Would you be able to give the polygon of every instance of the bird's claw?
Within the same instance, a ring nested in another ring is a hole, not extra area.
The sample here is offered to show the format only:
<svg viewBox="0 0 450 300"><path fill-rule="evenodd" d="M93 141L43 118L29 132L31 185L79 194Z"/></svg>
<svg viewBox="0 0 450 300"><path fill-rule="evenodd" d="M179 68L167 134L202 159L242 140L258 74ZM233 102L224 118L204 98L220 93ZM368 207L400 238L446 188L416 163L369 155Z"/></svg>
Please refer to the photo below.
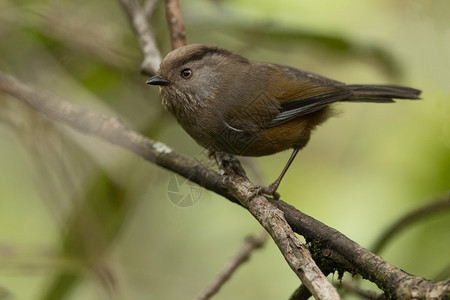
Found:
<svg viewBox="0 0 450 300"><path fill-rule="evenodd" d="M276 183L272 183L272 184L266 187L258 186L255 187L255 189L251 195L251 198L256 197L254 196L265 195L272 196L274 200L278 200L280 199L280 195L276 190L278 189L278 185Z"/></svg>

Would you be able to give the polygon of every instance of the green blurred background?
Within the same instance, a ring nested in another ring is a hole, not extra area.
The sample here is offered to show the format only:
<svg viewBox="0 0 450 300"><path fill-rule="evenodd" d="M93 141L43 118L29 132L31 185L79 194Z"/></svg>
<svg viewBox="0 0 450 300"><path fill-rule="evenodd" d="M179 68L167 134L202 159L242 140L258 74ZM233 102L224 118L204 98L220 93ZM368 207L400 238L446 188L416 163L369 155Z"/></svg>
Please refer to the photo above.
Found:
<svg viewBox="0 0 450 300"><path fill-rule="evenodd" d="M337 229L363 246L370 248L381 233L403 214L449 192L450 184L450 32L450 1L400 0L353 1L243 0L226 1L186 0L181 3L189 43L217 44L253 59L291 65L349 83L387 83L407 85L423 90L423 101L401 101L395 104L343 104L338 106L339 115L320 127L294 163L279 190L283 199L308 214ZM245 210L204 189L194 205L175 205L172 200L174 175L128 152L50 121L8 96L0 93L0 299L193 299L214 277L240 248L246 236L258 234L260 227ZM208 162L202 150L161 106L156 89L144 84L147 79L139 74L141 57L137 42L118 1L2 0L0 4L0 70L88 109L119 117L132 128L165 143L180 153ZM380 254L387 261L413 274L436 279L450 264L450 215L448 210L433 215L401 232ZM300 283L274 244L269 240L233 277L214 299L287 299ZM281 153L268 157L244 160L244 164L255 183L266 184L275 179L290 153ZM161 2L155 11L151 22L163 56L171 49L163 7ZM179 195L189 195L189 185L182 185Z"/></svg>

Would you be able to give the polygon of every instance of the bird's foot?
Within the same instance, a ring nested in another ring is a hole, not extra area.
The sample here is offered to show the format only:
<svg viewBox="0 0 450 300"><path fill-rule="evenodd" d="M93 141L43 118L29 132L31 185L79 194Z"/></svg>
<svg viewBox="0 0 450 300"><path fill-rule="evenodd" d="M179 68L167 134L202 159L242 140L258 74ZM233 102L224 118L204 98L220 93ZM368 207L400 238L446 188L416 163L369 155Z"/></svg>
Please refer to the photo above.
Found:
<svg viewBox="0 0 450 300"><path fill-rule="evenodd" d="M280 195L277 191L279 184L276 182L275 182L270 185L266 187L258 186L255 187L255 191L252 193L251 198L252 198L259 195L265 195L272 196L274 200L278 200L280 199Z"/></svg>

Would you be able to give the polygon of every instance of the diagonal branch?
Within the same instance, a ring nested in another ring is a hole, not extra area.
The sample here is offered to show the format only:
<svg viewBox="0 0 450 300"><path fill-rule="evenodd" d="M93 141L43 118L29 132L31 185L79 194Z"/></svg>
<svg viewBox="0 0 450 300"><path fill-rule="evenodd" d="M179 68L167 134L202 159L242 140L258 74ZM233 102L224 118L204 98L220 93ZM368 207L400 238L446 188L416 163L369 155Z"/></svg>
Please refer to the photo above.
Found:
<svg viewBox="0 0 450 300"><path fill-rule="evenodd" d="M383 295L378 292L370 290L366 290L357 285L355 282L346 280L341 282L338 285L340 288L353 293L357 295L362 299L367 299L371 300L384 299Z"/></svg>
<svg viewBox="0 0 450 300"><path fill-rule="evenodd" d="M263 231L257 238L253 237L247 238L244 245L237 255L232 259L221 273L215 279L195 300L205 300L209 299L220 290L220 289L229 279L232 275L238 268L240 266L249 259L252 252L257 249L262 247L267 238L267 232Z"/></svg>
<svg viewBox="0 0 450 300"><path fill-rule="evenodd" d="M287 222L282 211L278 209L265 197L256 193L258 187L254 186L245 175L245 172L235 156L223 153L214 153L216 159L223 173L223 183L234 197L239 200L240 204L248 210L268 232L291 268L316 299L340 299L336 290L328 281L326 277L317 266L305 244L301 242Z"/></svg>
<svg viewBox="0 0 450 300"><path fill-rule="evenodd" d="M450 192L446 197L438 199L436 201L429 203L410 212L405 215L393 224L381 235L372 248L372 253L380 253L393 237L402 230L409 225L415 222L419 221L423 218L435 213L440 212L444 210L450 210Z"/></svg>
<svg viewBox="0 0 450 300"><path fill-rule="evenodd" d="M385 294L389 298L393 298L410 299L414 298L421 299L439 299L450 293L450 281L442 281L436 282L412 275L388 263L378 256L354 242L336 230L299 211L294 207L281 201L270 201L276 206L283 211L286 219L292 227L294 231L304 236L308 241L313 242L315 250L313 254L314 257L321 257L321 268L324 265L331 265L340 272L348 271L352 274L359 274L364 278L376 284Z"/></svg>
<svg viewBox="0 0 450 300"><path fill-rule="evenodd" d="M42 113L50 119L64 124L82 133L91 135L113 144L120 146L133 152L148 161L179 174L204 187L225 196L232 201L238 203L237 199L230 195L220 183L221 179L217 172L207 169L196 160L181 155L174 152L167 146L162 143L154 141L132 130L125 125L117 118L94 112L78 107L70 103L65 101L54 95L27 85L16 79L3 73L0 70L0 90L16 98L27 105Z"/></svg>

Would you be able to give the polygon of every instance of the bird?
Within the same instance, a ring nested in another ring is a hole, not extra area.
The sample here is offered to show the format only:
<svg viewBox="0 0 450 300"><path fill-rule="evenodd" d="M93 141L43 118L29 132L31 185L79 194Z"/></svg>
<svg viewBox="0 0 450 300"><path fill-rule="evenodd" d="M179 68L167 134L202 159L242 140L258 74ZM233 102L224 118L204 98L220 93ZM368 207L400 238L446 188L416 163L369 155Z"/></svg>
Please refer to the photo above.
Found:
<svg viewBox="0 0 450 300"><path fill-rule="evenodd" d="M260 187L259 193L270 195L277 200L280 196L277 190L283 178L299 151L307 145L312 132L318 126L334 115L333 105L338 102L394 103L394 99L420 99L421 90L403 86L392 85L346 84L312 72L305 71L289 66L272 63L253 61L218 46L202 44L191 44L171 50L162 61L156 75L146 80L147 84L159 86L163 106L174 115L180 125L198 144L213 152L222 152L235 155L256 157L270 155L289 149L294 150L277 179L267 187Z"/></svg>

